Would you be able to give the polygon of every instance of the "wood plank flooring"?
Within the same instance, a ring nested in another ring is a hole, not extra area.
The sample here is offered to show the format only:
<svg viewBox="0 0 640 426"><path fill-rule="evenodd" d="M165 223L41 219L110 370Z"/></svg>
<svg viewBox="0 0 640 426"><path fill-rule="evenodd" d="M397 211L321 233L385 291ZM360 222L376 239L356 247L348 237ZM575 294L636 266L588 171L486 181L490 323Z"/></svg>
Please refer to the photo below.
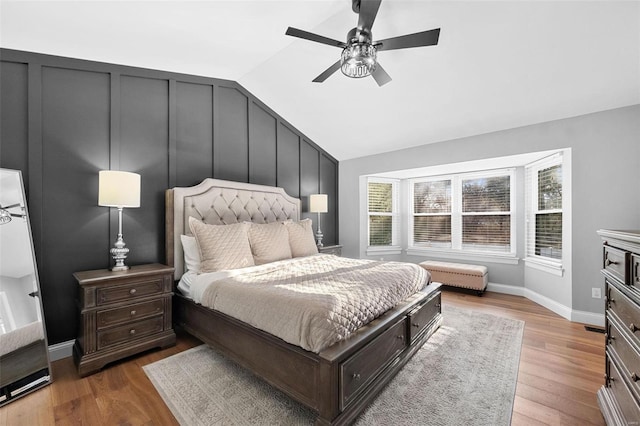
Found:
<svg viewBox="0 0 640 426"><path fill-rule="evenodd" d="M495 293L487 293L483 296L452 290L444 290L443 305L460 307L525 321L525 328L511 425L605 425L596 402L596 392L603 383L604 367L604 334L585 331L582 324L572 323L525 298ZM53 384L0 408L0 425L169 425L177 425L176 421L142 370L142 366L198 345L201 341L179 332L177 346L163 350L153 350L111 365L102 371L81 380L70 357L53 363Z"/></svg>

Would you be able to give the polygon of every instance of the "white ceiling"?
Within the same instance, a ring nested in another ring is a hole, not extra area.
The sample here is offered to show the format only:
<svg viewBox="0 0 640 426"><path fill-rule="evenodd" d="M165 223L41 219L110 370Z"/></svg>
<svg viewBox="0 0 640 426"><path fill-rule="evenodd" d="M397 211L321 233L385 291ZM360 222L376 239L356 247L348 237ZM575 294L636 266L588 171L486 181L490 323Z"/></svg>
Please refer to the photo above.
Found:
<svg viewBox="0 0 640 426"><path fill-rule="evenodd" d="M350 0L282 1L108 1L39 1L0 1L0 47L236 80L339 160L590 113L640 103L640 1L427 1L383 0L373 30L374 40L441 27L439 46L379 53L378 59L394 80L380 89L371 78L352 80L337 72L322 85L310 81L339 58L340 49L285 36L286 27L292 26L342 41L358 19L351 9Z"/></svg>

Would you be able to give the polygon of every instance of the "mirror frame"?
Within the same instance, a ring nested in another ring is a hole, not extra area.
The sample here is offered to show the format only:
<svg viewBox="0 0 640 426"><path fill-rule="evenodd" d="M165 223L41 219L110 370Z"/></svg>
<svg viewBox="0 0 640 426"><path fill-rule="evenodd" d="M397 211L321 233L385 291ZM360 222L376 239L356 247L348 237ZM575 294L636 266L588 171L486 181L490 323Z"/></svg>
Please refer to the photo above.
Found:
<svg viewBox="0 0 640 426"><path fill-rule="evenodd" d="M51 365L42 297L41 288L33 241L33 236L27 203L26 193L21 171L12 169L0 168L0 172L13 172L17 174L23 203L27 232L31 253L33 268L33 275L35 286L35 294L29 294L38 299L37 305L41 319L43 337L42 341L44 345L44 366L36 371L5 385L0 388L0 407L47 385L52 382ZM20 361L19 356L26 352L30 354L29 349L34 349L34 342L40 342L40 339L27 344L4 355L0 359L0 373L2 369L2 360L6 361L16 362L16 366ZM35 347L35 353L38 354L39 350Z"/></svg>

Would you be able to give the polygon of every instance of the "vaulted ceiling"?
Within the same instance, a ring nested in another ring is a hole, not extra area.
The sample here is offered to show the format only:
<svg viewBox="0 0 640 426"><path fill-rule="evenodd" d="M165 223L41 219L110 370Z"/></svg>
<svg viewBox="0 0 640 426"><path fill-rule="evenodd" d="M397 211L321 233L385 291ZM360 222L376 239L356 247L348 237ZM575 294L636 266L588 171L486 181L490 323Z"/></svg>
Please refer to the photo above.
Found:
<svg viewBox="0 0 640 426"><path fill-rule="evenodd" d="M357 22L350 0L160 1L0 1L0 47L236 80L323 148L341 160L563 118L640 103L640 1L425 1L383 0L373 30L374 40L441 27L439 46L382 52L377 57L394 81L379 88L371 78L350 79L337 72L322 84L310 82L339 58L340 49L285 36L288 25L343 41Z"/></svg>

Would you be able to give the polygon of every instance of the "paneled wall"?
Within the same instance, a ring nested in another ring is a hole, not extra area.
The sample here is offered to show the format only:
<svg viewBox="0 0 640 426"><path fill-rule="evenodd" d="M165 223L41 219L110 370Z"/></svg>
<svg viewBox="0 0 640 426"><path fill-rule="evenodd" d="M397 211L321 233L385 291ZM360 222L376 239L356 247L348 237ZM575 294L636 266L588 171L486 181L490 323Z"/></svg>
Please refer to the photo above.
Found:
<svg viewBox="0 0 640 426"><path fill-rule="evenodd" d="M76 333L76 284L71 274L76 271L110 267L109 252L117 232L116 210L97 206L98 171L104 169L125 170L142 174L141 208L124 210L124 237L130 252L127 263L131 265L164 261L164 192L168 187L193 185L208 177L284 187L290 195L303 199L303 212L307 209L310 193L328 193L331 212L321 216L325 244L337 243L338 162L236 82L10 50L0 49L0 167L21 170L25 180L41 284L49 344L75 339ZM304 217L318 218L304 212Z"/></svg>

